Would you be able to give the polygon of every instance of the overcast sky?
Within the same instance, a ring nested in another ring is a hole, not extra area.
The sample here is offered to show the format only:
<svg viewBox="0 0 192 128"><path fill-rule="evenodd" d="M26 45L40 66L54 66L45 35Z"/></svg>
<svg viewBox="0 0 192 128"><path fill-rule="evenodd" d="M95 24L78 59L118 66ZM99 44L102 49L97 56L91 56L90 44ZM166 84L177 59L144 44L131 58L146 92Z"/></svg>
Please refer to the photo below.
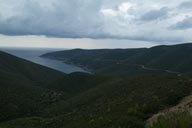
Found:
<svg viewBox="0 0 192 128"><path fill-rule="evenodd" d="M192 0L186 1L188 0L16 0L0 0L0 46L25 47L60 47L73 48L77 47L86 48L103 48L110 47L108 48L123 47L148 47L161 44L174 44L188 42L192 42Z"/></svg>

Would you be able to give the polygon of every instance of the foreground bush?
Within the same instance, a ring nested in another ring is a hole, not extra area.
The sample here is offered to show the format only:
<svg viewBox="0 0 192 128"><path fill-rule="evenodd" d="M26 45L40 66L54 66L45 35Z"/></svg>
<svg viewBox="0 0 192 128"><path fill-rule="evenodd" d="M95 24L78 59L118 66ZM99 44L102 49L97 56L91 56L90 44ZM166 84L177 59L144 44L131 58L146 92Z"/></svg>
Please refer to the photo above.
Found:
<svg viewBox="0 0 192 128"><path fill-rule="evenodd" d="M188 113L190 112L176 112L178 113L166 114L162 116L159 116L159 117L152 126L148 126L147 128L192 128L192 116Z"/></svg>

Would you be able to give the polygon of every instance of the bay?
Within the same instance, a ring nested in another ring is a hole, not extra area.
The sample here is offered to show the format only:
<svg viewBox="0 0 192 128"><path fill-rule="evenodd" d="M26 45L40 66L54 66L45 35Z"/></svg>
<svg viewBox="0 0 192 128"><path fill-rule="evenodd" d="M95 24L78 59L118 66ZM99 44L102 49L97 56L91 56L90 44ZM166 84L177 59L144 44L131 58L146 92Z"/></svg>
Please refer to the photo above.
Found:
<svg viewBox="0 0 192 128"><path fill-rule="evenodd" d="M51 52L63 50L64 49L48 49L42 48L44 49L38 48L0 48L0 50L13 55L19 57L37 64L39 64L43 66L51 68L59 71L65 73L80 72L88 72L86 71L80 67L74 66L75 65L65 64L64 62L56 60L40 57L43 54Z"/></svg>

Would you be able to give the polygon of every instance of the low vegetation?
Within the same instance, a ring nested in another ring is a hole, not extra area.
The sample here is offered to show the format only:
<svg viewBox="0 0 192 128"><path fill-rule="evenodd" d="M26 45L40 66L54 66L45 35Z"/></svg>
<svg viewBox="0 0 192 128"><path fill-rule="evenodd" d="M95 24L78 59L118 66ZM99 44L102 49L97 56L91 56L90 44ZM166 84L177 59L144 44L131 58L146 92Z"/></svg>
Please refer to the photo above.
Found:
<svg viewBox="0 0 192 128"><path fill-rule="evenodd" d="M192 116L188 113L190 112L185 111L187 112L183 112L167 113L166 115L160 116L159 117L151 126L147 126L146 128L191 128L192 126Z"/></svg>
<svg viewBox="0 0 192 128"><path fill-rule="evenodd" d="M95 63L95 68L93 68L96 74L79 73L65 74L28 62L1 52L0 55L0 107L0 128L76 128L80 127L85 128L144 128L147 120L154 114L160 111L175 105L184 97L190 94L192 90L192 80L190 75L183 75L179 76L176 74L149 72L145 71L141 73L139 68L139 74L132 70L133 75L121 72L118 68L129 69L129 66L119 67L115 66L112 64L110 68L103 63L96 63L100 60L96 60L93 62L89 62L88 67ZM146 128L189 128L191 125L191 116L187 113L178 113L160 117L154 124ZM112 59L125 59L127 55L132 58L138 57L142 54L139 51L146 54L146 50L149 52L151 50L145 49L139 50L135 49L130 52L118 50L113 54L110 50L102 50L98 53L96 49L93 54L90 51L90 58L83 56L84 62L92 58L96 58L95 54L100 56L109 52L114 55ZM104 70L109 73L108 71L122 75L109 75L102 73ZM77 50L77 54L81 51L83 55L84 55L84 51ZM167 49L167 47L161 46L160 48ZM69 56L71 52L67 51ZM75 58L73 54L72 56L73 60ZM121 53L126 53L128 54L119 54Z"/></svg>

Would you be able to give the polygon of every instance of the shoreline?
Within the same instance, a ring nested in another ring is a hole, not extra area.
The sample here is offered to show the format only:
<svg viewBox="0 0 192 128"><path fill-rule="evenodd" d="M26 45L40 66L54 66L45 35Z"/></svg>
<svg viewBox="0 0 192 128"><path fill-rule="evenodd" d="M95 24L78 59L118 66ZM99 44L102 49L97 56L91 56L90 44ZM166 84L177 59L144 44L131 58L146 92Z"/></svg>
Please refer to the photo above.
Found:
<svg viewBox="0 0 192 128"><path fill-rule="evenodd" d="M53 57L39 56L40 58L44 58L54 60L59 61L65 64L77 67L82 69L84 73L94 74L92 70L88 68L87 67L80 64L75 64L69 61L62 59L55 58Z"/></svg>

